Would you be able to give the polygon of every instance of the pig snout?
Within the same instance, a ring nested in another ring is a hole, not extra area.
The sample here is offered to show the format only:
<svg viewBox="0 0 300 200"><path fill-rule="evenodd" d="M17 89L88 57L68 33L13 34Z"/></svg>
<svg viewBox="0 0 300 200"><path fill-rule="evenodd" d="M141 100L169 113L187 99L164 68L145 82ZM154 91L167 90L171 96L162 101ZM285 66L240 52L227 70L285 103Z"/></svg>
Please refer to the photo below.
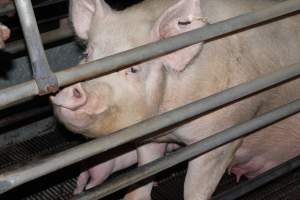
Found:
<svg viewBox="0 0 300 200"><path fill-rule="evenodd" d="M6 26L2 24L0 24L0 30L1 40L2 38L4 42L5 41L9 39L11 33L10 29Z"/></svg>
<svg viewBox="0 0 300 200"><path fill-rule="evenodd" d="M81 83L78 83L70 87L64 89L54 97L50 97L51 100L54 105L65 108L71 110L76 110L83 106L87 103L87 95L84 89L83 88Z"/></svg>

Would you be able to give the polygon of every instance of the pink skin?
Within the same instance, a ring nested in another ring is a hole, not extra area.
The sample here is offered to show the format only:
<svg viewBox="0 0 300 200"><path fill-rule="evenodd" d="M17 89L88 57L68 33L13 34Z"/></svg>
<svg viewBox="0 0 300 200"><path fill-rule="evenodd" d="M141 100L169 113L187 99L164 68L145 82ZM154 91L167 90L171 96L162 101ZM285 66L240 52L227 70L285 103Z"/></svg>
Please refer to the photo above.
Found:
<svg viewBox="0 0 300 200"><path fill-rule="evenodd" d="M122 155L115 158L99 164L81 173L78 178L77 183L76 189L74 190L74 194L78 194L84 191L99 185L105 181L111 174L120 170L125 169L137 163L137 152L134 150ZM179 147L178 145L174 144L170 144L166 147L168 152L173 151Z"/></svg>
<svg viewBox="0 0 300 200"><path fill-rule="evenodd" d="M72 131L91 137L100 137L153 116L167 111L255 78L288 65L299 62L300 42L296 38L300 38L299 15L240 33L182 49L169 54L96 79L76 84L65 89L52 99L57 117ZM252 11L273 5L273 1L207 0L146 0L122 12L114 12L103 0L72 0L70 16L76 32L80 38L88 40L87 57L85 61L88 62L145 44L201 27L205 25L205 16L212 23ZM238 179L243 175L253 177L300 153L298 129L292 129L298 122L295 116L280 124L264 129L252 136L231 143L190 161L184 187L184 200L205 200L209 199L223 174L229 166ZM166 144L176 142L188 145L263 113L299 97L300 91L298 79L290 83L203 115L184 125L172 130L165 135L137 148L138 165L142 165L165 155ZM132 191L126 195L125 200L149 200L153 182ZM102 182L115 167L110 164L116 161L110 161L103 166L104 173L92 169L88 175L100 174L98 183ZM85 173L81 179L81 190L88 185ZM276 146L282 153L274 154ZM294 148L288 148L290 144Z"/></svg>
<svg viewBox="0 0 300 200"><path fill-rule="evenodd" d="M11 32L9 28L6 26L0 23L0 48L3 48L5 46L4 41L8 40L10 36ZM10 0L0 0L0 7L4 5L13 2Z"/></svg>
<svg viewBox="0 0 300 200"><path fill-rule="evenodd" d="M299 122L300 118L300 114L295 115L264 129L263 129L256 134L248 136L243 142L241 146L235 154L235 158L228 171L235 174L237 178L237 182L239 182L241 176L244 176L248 178L253 178L260 174L265 172L270 169L299 155L300 153L300 136L299 132L300 128ZM291 93L290 96L294 96Z"/></svg>
<svg viewBox="0 0 300 200"><path fill-rule="evenodd" d="M87 104L88 99L81 84L76 84L63 90L55 97L50 97L53 104L61 109L55 109L56 114L59 115L61 120L66 119L72 123L69 129L75 132L79 132L84 133L85 131L80 127L86 127L90 122L83 120L86 118L77 118L78 115L73 115L73 111L78 111L83 106L87 105L91 106L91 103ZM113 173L122 169L128 168L137 162L137 155L136 151L132 151L125 154L97 165L93 167L88 170L83 172L79 175L76 188L73 194L78 194L85 190L89 189L96 186L100 184L104 181ZM178 145L174 144L169 144L166 151L172 151L178 148ZM81 112L90 113L97 112L95 108L91 110L86 109ZM163 154L165 151L161 149L159 154ZM65 100L67 96L68 101ZM66 122L65 124L67 127L68 125Z"/></svg>
<svg viewBox="0 0 300 200"><path fill-rule="evenodd" d="M2 48L6 45L5 44L4 42L9 39L11 31L10 30L8 27L0 23L0 48Z"/></svg>
<svg viewBox="0 0 300 200"><path fill-rule="evenodd" d="M136 152L135 150L125 154L97 165L81 173L78 178L77 183L76 189L74 190L74 194L78 194L84 191L94 187L100 184L104 181L113 173L122 169L129 168L127 167L134 165L137 161L137 157Z"/></svg>

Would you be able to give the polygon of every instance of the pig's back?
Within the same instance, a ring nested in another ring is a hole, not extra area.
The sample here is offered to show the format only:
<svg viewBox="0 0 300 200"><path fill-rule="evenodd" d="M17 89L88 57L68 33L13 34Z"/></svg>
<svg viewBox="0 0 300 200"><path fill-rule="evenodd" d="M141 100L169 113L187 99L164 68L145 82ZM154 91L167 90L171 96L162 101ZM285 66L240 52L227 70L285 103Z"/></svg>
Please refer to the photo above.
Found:
<svg viewBox="0 0 300 200"><path fill-rule="evenodd" d="M238 150L233 161L231 171L238 176L245 175L249 178L254 177L300 154L300 114L297 114L271 126L261 130L245 138L241 146ZM244 50L245 56L252 60L252 64L246 67L254 67L257 73L257 76L270 73L281 68L300 62L299 54L300 50L300 15L295 15L290 17L279 20L267 25L255 28L246 32L238 33L235 45L243 44L239 47ZM262 103L257 115L260 115L273 109L279 106L290 102L300 97L300 79L289 82L264 93L266 96L262 99ZM248 12L270 6L283 1L258 0L246 1L228 0L228 4L235 2L238 3L231 8L237 6ZM231 11L235 14L243 14L238 11ZM209 3L213 4L218 2L213 0Z"/></svg>
<svg viewBox="0 0 300 200"><path fill-rule="evenodd" d="M294 15L268 24L244 31L234 35L206 43L198 59L194 64L200 65L198 68L191 68L190 75L183 79L181 87L191 89L179 90L184 92L181 102L185 102L187 97L191 97L190 101L210 95L219 91L250 80L296 63L300 63L300 15ZM232 170L237 176L246 175L250 178L255 176L300 154L300 113L272 126L264 129L244 139L243 143L237 152L233 163ZM259 9L269 7L282 1L260 0L207 0L202 2L203 8L204 16L208 17L210 23L220 21L249 12ZM256 97L259 101L258 107L253 106L253 110L259 109L257 115L267 112L283 104L287 103L300 97L300 80L298 79L266 92ZM196 126L205 126L199 121Z"/></svg>

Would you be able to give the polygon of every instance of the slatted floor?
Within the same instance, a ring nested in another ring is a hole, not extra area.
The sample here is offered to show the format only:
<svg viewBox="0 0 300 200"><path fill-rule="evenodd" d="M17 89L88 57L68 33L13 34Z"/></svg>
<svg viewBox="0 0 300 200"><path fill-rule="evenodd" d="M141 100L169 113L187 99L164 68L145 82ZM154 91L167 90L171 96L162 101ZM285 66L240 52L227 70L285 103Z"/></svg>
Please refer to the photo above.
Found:
<svg viewBox="0 0 300 200"><path fill-rule="evenodd" d="M30 200L66 200L72 198L72 192L76 185L76 176L79 172L79 166L72 166L69 168L31 182L23 186L9 192L4 195L0 196L0 199L7 200L15 200L19 199ZM74 138L57 133L50 133L6 148L0 149L0 170L2 171L10 167L15 167L47 155L58 152L76 145L82 141L77 138L75 140ZM240 200L300 200L300 169L292 173L288 174L269 184L239 199ZM154 188L152 195L153 200L183 200L183 182L185 174L185 164L181 164L160 174L158 177L157 184ZM236 185L234 177L232 176L225 175L222 180L216 192L216 194L220 193ZM105 198L105 200L118 199L122 197L123 193L120 192Z"/></svg>

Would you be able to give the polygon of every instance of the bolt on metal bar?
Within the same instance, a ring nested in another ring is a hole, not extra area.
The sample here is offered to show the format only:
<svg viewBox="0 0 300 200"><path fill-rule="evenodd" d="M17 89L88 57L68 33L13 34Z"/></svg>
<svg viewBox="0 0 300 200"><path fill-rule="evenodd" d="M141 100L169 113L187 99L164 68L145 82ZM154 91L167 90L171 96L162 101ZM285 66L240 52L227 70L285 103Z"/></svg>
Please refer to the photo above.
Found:
<svg viewBox="0 0 300 200"><path fill-rule="evenodd" d="M294 158L270 170L260 175L253 179L240 184L237 186L212 198L212 200L233 200L243 196L244 195L268 183L278 178L283 175L293 171L294 170L300 167L300 156L298 156Z"/></svg>
<svg viewBox="0 0 300 200"><path fill-rule="evenodd" d="M241 84L210 96L162 114L123 129L107 136L99 138L72 148L60 153L48 157L39 161L34 162L14 170L4 173L0 175L0 194L24 183L47 174L95 155L129 142L146 136L158 134L160 129L168 127L175 124L199 115L221 106L249 95L263 90L296 77L300 75L300 63L287 68L249 82Z"/></svg>
<svg viewBox="0 0 300 200"><path fill-rule="evenodd" d="M73 37L74 36L73 31L69 28L65 27L67 28L61 28L41 34L41 37L43 44L47 44L61 40ZM25 45L25 41L23 40L19 40L6 44L4 51L12 54L17 53L21 51L25 50L26 46Z"/></svg>
<svg viewBox="0 0 300 200"><path fill-rule="evenodd" d="M144 179L156 174L164 170L174 166L184 161L191 159L208 152L216 148L233 141L239 138L244 137L253 132L259 129L267 126L271 124L287 117L300 111L300 99L299 99L284 106L282 106L272 111L260 116L241 124L234 126L202 140L198 142L183 148L177 151L155 161L146 165L140 167L116 178L108 182L103 184L97 189L96 188L86 192L72 199L81 200L87 200L98 199L113 193L114 192L124 188Z"/></svg>
<svg viewBox="0 0 300 200"><path fill-rule="evenodd" d="M289 0L264 9L242 15L210 25L188 32L153 43L148 44L137 48L120 53L92 62L83 65L79 65L63 71L57 72L56 75L58 80L59 86L65 86L80 81L88 79L121 69L127 66L159 56L166 54L178 49L182 48L207 40L219 37L219 36L233 32L281 16L300 10L300 0ZM0 90L0 110L10 106L11 104L15 104L19 100L37 95L38 93L33 82L26 82L27 85L33 89L29 92L20 88L17 92L12 88L7 88L3 90Z"/></svg>
<svg viewBox="0 0 300 200"><path fill-rule="evenodd" d="M16 7L19 17L25 39L28 49L30 59L32 65L33 75L38 87L40 95L49 93L54 92L58 90L58 84L57 79L55 75L51 70L47 60L43 46L41 40L40 35L37 24L32 5L30 0L15 0Z"/></svg>

